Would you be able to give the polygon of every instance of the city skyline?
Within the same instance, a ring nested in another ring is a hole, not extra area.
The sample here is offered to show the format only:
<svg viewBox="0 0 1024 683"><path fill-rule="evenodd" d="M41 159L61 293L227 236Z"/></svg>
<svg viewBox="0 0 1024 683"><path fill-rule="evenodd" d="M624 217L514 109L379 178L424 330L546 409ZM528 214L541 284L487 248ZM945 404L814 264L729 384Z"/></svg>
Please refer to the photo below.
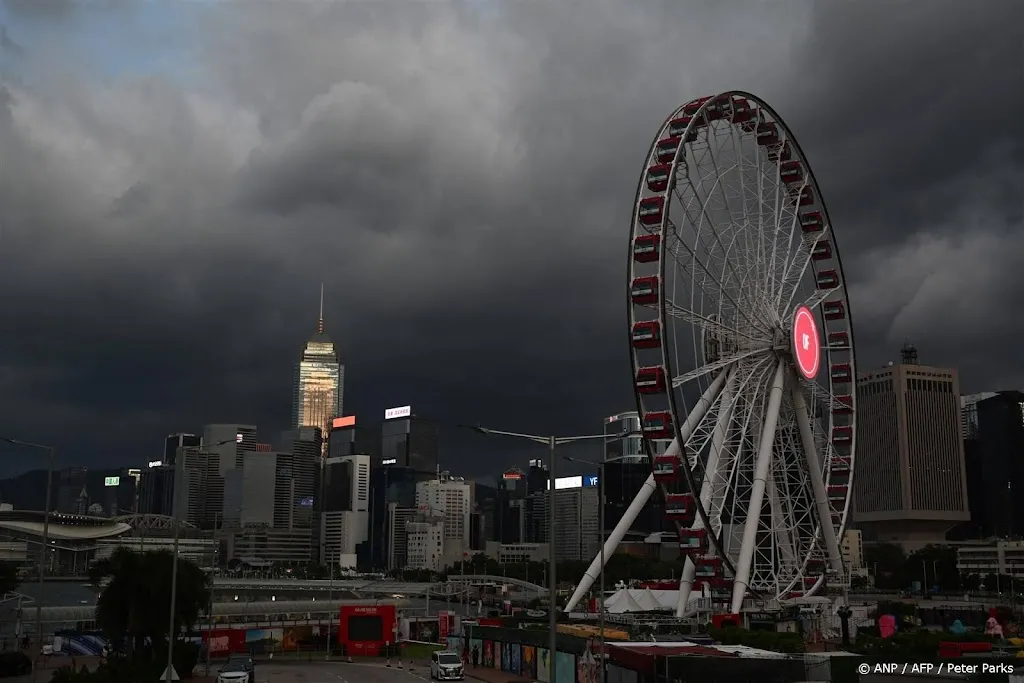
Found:
<svg viewBox="0 0 1024 683"><path fill-rule="evenodd" d="M991 4L984 13L958 1L876 7L796 1L737 13L723 7L608 2L588 13L553 3L505 3L461 9L444 3L417 3L401 14L380 14L358 2L320 8L304 3L0 3L0 279L7 296L0 303L0 434L57 446L59 463L100 467L155 459L162 436L213 422L255 424L268 434L292 427L293 364L311 324L310 295L323 280L330 295L325 317L347 365L345 412L374 420L392 406L412 405L445 423L472 423L529 432L594 433L607 415L634 409L623 306L630 203L650 136L666 112L690 98L738 87L755 91L780 112L800 140L828 200L847 275L861 371L895 360L905 339L919 346L922 363L957 369L964 394L1024 387L1014 287L1024 248L1016 186L1024 171L1016 69L1020 45L987 27L1022 23L1019 4ZM444 466L471 476L483 466L478 439L446 442ZM493 440L489 471L537 456L536 450ZM27 456L5 463L30 470L42 464Z"/></svg>

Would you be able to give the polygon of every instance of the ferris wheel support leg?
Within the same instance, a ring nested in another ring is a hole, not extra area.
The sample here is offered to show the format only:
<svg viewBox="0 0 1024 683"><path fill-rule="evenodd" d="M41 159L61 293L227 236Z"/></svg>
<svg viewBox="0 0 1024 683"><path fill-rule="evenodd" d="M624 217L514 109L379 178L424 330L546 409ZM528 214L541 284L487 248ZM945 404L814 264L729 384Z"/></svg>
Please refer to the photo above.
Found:
<svg viewBox="0 0 1024 683"><path fill-rule="evenodd" d="M799 382L795 382L791 392L803 449L805 453L809 475L815 499L815 504L832 569L841 577L844 571L841 551L832 521L831 510L822 474L821 464L817 455L806 400Z"/></svg>
<svg viewBox="0 0 1024 683"><path fill-rule="evenodd" d="M599 553L591 563L564 609L565 614L572 611L583 597L591 588L603 570L602 555L606 562L612 555L619 544L654 492L657 487L652 473L646 479L640 490L606 540L603 553ZM681 441L685 444L722 390L728 372L725 368L706 390L696 404L680 430ZM682 455L683 451L680 442L677 438L669 446L665 453L677 455Z"/></svg>
<svg viewBox="0 0 1024 683"><path fill-rule="evenodd" d="M722 392L721 407L713 436L700 493L700 502L706 511L710 508L712 499L720 478L721 453L732 415L733 403L732 399L738 373L734 370L730 375ZM684 618L694 583L696 567L692 558L687 555L680 581L676 613L677 618ZM698 516L692 528L698 529L703 528L703 520ZM713 528L710 533L716 533Z"/></svg>
<svg viewBox="0 0 1024 683"><path fill-rule="evenodd" d="M785 380L784 364L780 361L777 366L769 397L765 420L760 440L744 527L740 552L736 568L736 575L734 581L731 609L732 613L737 613L741 610L744 597L749 586L750 576L757 540L757 533L760 522L767 479L772 459L775 434L779 415Z"/></svg>

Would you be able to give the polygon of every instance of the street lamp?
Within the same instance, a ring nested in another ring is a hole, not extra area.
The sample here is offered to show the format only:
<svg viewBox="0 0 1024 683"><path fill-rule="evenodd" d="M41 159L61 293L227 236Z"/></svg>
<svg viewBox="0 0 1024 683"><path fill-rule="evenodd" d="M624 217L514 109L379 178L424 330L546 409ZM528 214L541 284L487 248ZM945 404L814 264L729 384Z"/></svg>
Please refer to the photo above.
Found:
<svg viewBox="0 0 1024 683"><path fill-rule="evenodd" d="M562 456L565 460L576 463L598 468L599 502L599 525L600 549L600 559L602 570L599 577L599 625L601 650L600 654L601 660L601 683L606 680L605 654L606 650L605 623L605 571L606 567L605 550L605 459L597 462L566 456Z"/></svg>
<svg viewBox="0 0 1024 683"><path fill-rule="evenodd" d="M165 683L173 683L173 646L176 635L176 601L179 547L180 539L180 528L179 509L172 509L172 515L174 519L174 527L172 569L170 600L170 609L168 642L167 665L164 674ZM175 464L175 473L177 473L179 465L184 469L183 457L188 447L179 447L177 457L183 461ZM237 439L227 439L211 444L206 448L212 448L231 443L239 443ZM216 455L201 448L195 452L201 455ZM180 492L175 490L175 498L179 496ZM209 660L209 646L208 644L207 660ZM176 487L183 482L175 482Z"/></svg>
<svg viewBox="0 0 1024 683"><path fill-rule="evenodd" d="M46 451L48 455L48 461L44 511L43 518L42 540L40 551L38 582L38 595L36 599L36 655L33 660L32 675L32 681L36 681L36 669L42 649L42 598L44 589L45 569L49 547L49 526L52 491L52 481L55 463L55 451L53 447L11 438L3 437L3 441L12 445Z"/></svg>
<svg viewBox="0 0 1024 683"><path fill-rule="evenodd" d="M548 540L549 588L549 683L556 683L555 665L557 646L557 621L556 616L557 582L555 556L555 508L556 498L555 479L557 446L588 440L607 439L608 435L602 434L562 437L536 435L496 430L479 426L469 426L476 432L490 436L503 436L527 440L548 446L549 454Z"/></svg>

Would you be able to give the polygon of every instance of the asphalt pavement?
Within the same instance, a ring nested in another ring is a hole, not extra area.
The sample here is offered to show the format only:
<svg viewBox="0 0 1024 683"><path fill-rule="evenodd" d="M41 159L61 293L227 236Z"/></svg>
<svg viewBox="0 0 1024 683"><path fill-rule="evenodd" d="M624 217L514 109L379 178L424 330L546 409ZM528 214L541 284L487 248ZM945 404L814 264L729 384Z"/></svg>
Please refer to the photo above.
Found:
<svg viewBox="0 0 1024 683"><path fill-rule="evenodd" d="M417 663L410 672L407 661L402 663L404 668L398 669L393 660L391 667L386 667L382 662L372 661L350 663L338 662L303 663L288 663L276 664L269 662L258 663L256 674L257 683L417 683L430 681L429 665Z"/></svg>

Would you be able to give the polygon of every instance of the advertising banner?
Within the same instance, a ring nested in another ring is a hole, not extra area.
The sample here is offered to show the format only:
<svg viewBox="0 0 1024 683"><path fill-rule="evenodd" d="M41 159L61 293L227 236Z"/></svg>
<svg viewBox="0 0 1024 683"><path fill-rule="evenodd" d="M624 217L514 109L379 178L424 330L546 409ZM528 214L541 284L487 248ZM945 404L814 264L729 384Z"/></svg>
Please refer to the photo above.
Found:
<svg viewBox="0 0 1024 683"><path fill-rule="evenodd" d="M455 630L455 615L454 611L440 611L438 617L438 642L442 643L446 643L450 634L454 634Z"/></svg>
<svg viewBox="0 0 1024 683"><path fill-rule="evenodd" d="M234 652L246 652L246 632L242 630L218 629L211 632L203 632L202 636L204 645L209 638L209 651L211 657L225 657Z"/></svg>

